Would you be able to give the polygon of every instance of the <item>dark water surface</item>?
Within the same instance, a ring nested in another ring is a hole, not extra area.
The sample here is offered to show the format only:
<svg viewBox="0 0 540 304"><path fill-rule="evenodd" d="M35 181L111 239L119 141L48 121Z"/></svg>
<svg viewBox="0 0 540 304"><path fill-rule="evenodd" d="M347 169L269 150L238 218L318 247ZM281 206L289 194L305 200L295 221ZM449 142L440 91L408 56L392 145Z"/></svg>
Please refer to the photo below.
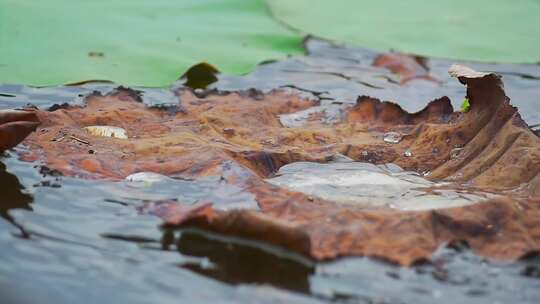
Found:
<svg viewBox="0 0 540 304"><path fill-rule="evenodd" d="M435 303L540 303L540 257L532 257L511 263L494 263L477 256L464 246L439 249L431 264L402 268L369 258L347 258L325 263L318 263L279 248L240 239L228 238L195 230L184 231L160 229L160 219L144 211L147 202L156 199L177 198L187 202L216 197L250 203L252 198L237 189L223 186L218 179L190 180L171 180L157 187L139 187L127 182L91 181L59 176L38 164L18 161L14 151L0 157L0 303ZM384 77L393 77L385 71L369 67L373 54L366 50L339 48L317 40L309 40L306 45L311 55L263 65L252 74L240 77L222 76L213 88L232 90L255 88L266 90L285 86L321 100L321 109L336 115L363 94L398 101L406 110L417 111L431 99L447 94L458 107L464 95L464 88L454 80L446 79L442 88L424 81L404 88L391 83ZM85 95L95 90L106 92L117 86L112 84L95 83L77 87L34 88L17 85L0 85L0 108L23 107L27 102L42 108L66 102L82 104ZM472 64L476 69L503 71L507 92L530 125L540 124L540 68L536 66L504 66ZM171 89L144 89L143 98L148 105L174 107L178 103ZM432 72L444 77L449 61L431 60Z"/></svg>
<svg viewBox="0 0 540 304"><path fill-rule="evenodd" d="M342 303L488 303L537 303L540 298L540 258L532 258L513 263L493 263L476 256L465 248L442 248L435 256L433 264L406 268L394 266L368 258L348 258L326 263L316 263L291 253L267 245L213 235L199 231L176 231L159 229L160 219L140 212L145 203L123 182L84 181L72 178L41 175L39 165L21 162L9 154L2 161L6 168L1 170L2 200L0 227L0 247L2 251L2 262L0 266L0 286L3 295L8 294L17 299L13 303L283 303L335 302ZM191 193L209 190L208 185L194 181L190 184L179 184L177 189L187 191L182 197L189 197ZM151 198L153 191L147 191L146 198Z"/></svg>

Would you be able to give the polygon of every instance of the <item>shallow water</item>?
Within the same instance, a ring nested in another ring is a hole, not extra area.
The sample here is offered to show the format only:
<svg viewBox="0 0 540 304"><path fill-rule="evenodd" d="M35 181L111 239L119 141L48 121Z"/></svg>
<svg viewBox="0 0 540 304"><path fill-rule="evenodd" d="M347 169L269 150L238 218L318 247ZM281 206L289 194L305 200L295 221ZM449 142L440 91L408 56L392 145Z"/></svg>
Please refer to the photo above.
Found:
<svg viewBox="0 0 540 304"><path fill-rule="evenodd" d="M415 172L405 171L398 166L393 164L380 165L358 162L345 162L341 161L323 164L306 162L298 162L286 165L280 168L275 177L266 180L273 184L284 187L352 207L367 208L389 208L407 211L435 209L457 207L478 203L489 198L495 197L495 195L463 188L453 188L449 183L436 183L427 180Z"/></svg>
<svg viewBox="0 0 540 304"><path fill-rule="evenodd" d="M504 303L509 302L536 303L540 296L540 259L534 258L513 263L501 264L485 261L464 248L442 249L435 255L434 264L404 268L391 265L369 258L348 258L326 263L318 263L278 248L244 240L222 237L199 231L176 231L159 229L159 218L143 212L147 200L180 197L184 200L198 201L202 195L216 195L223 199L235 191L213 192L208 190L220 188L215 180L196 181L174 180L164 181L175 186L160 193L153 185L132 185L128 182L85 181L60 176L42 175L39 164L23 163L11 155L2 159L7 169L0 173L4 191L0 224L0 246L3 260L0 264L0 289L16 303L66 303L82 302L87 303L119 302L134 303L245 303L310 303L315 302L360 303L431 303L435 300L441 303ZM14 191L19 183L24 189Z"/></svg>
<svg viewBox="0 0 540 304"><path fill-rule="evenodd" d="M148 182L123 182L90 181L58 176L35 163L20 162L12 153L0 158L0 183L1 187L0 204L0 303L285 303L538 303L540 298L540 257L534 257L511 263L495 263L476 256L465 245L439 249L432 263L406 268L394 266L371 258L344 258L332 262L318 263L279 248L235 238L226 238L200 231L162 230L160 218L145 212L149 200L177 200L189 204L210 200L218 202L218 207L226 208L231 201L240 202L242 207L255 208L252 195L239 188L221 183L219 179L187 180L166 178ZM341 115L343 109L353 104L358 94L368 94L384 99L398 100L405 109L416 112L431 99L449 95L458 108L465 90L457 81L444 79L443 88L421 80L414 85L401 87L388 81L389 73L369 66L374 53L361 49L340 48L312 39L307 44L310 55L260 66L255 72L245 76L222 76L213 86L220 89L256 89L268 90L284 86L319 101L329 123ZM105 93L117 86L111 84L95 83L76 87L34 88L17 85L0 85L0 108L15 108L30 103L43 109L61 103L81 104L85 95L95 90ZM540 123L539 92L540 66L502 66L473 64L474 68L496 70L507 69L520 73L504 74L505 88L529 125ZM339 187L348 187L352 195L359 195L352 189L361 181L382 191L388 184L397 184L400 191L416 194L417 188L432 188L434 184L412 173L398 172L395 167L367 168L380 183L369 182L348 172L345 179L339 175L328 184L328 175L323 193L339 193ZM172 111L182 111L172 90L145 88L142 97L145 103ZM317 175L324 166L294 164L281 168L282 174L273 180L287 183L287 170L299 165ZM282 117L282 122L294 126L302 123L313 110ZM445 75L449 62L442 60L430 60L430 67L437 76ZM383 190L380 202L388 207L390 199ZM482 197L484 193L464 193Z"/></svg>

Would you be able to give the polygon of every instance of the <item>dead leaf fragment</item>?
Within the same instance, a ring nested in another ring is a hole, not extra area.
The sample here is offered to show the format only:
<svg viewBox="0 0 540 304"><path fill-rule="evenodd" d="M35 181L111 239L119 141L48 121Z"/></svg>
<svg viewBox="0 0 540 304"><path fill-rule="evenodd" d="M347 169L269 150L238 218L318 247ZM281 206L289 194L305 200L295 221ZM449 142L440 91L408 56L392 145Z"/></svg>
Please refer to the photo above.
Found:
<svg viewBox="0 0 540 304"><path fill-rule="evenodd" d="M480 72L474 70L468 67L462 65L454 64L449 69L449 73L452 77L461 78L459 77L468 78L481 78L485 76L490 75L490 73Z"/></svg>
<svg viewBox="0 0 540 304"><path fill-rule="evenodd" d="M408 113L396 104L364 96L334 124L330 124L321 117L315 117L302 126L284 127L279 116L318 106L315 102L284 91L255 94L249 92L217 93L198 98L187 88L177 92L184 111L172 116L158 109L148 108L122 89L105 96L94 95L87 99L85 106L38 113L49 132L32 134L26 142L47 165L65 174L91 178L107 178L122 179L139 171L193 178L216 176L254 195L261 210L215 210L209 202L193 208L177 203L160 204L158 215L170 226L194 226L225 234L266 241L318 259L328 259L349 255L375 256L405 265L428 259L439 246L457 241L465 241L479 254L496 259L511 260L540 249L540 203L537 187L540 182L540 139L530 131L504 93L500 76L480 73L461 68L453 68L453 72L466 86L471 109L466 113L454 112L449 100L445 97L432 101L420 112ZM449 187L457 191L477 190L491 192L498 196L455 208L406 211L386 208L372 209L342 204L269 183L265 179L285 165L300 161L323 163L333 159L338 154L356 161L383 164L394 163L407 170L428 174L431 180L448 182ZM68 142L52 143L51 138L61 130L75 136L82 133L86 125L122 125L131 136L122 142L106 136L97 138L91 144L102 153L88 154L87 149ZM398 142L390 144L382 139L389 131L403 135ZM22 158L35 159L30 154Z"/></svg>
<svg viewBox="0 0 540 304"><path fill-rule="evenodd" d="M40 123L36 114L34 111L6 110L0 111L0 152L12 148L18 144L26 137L37 128Z"/></svg>
<svg viewBox="0 0 540 304"><path fill-rule="evenodd" d="M89 53L88 51L88 56L91 57L97 58L98 57L104 57L104 53L103 52L91 51Z"/></svg>

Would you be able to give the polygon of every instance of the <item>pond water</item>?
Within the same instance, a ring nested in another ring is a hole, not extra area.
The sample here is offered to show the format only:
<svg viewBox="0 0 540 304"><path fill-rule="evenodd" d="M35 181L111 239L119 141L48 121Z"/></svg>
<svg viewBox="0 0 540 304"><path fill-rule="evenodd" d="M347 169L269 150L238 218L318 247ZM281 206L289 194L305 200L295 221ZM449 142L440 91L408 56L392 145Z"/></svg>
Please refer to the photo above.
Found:
<svg viewBox="0 0 540 304"><path fill-rule="evenodd" d="M102 303L106 302L129 303L310 303L315 302L360 303L454 303L537 303L540 296L540 258L532 258L512 263L493 263L476 256L465 247L443 248L436 253L433 264L402 268L369 258L348 258L326 263L318 263L279 248L244 240L219 236L196 230L178 231L160 229L160 218L142 212L147 200L174 196L196 201L205 195L217 195L221 198L243 194L222 187L213 180L195 181L170 180L168 190L159 192L152 186L134 186L127 182L84 181L50 174L38 164L21 162L11 153L1 159L5 167L0 173L2 188L0 231L0 245L3 260L0 264L0 289L4 298L9 297L11 303Z"/></svg>
<svg viewBox="0 0 540 304"><path fill-rule="evenodd" d="M248 208L256 208L252 196L235 187L222 184L219 179L189 180L161 178L149 183L137 183L137 177L122 182L90 181L60 176L36 163L20 162L13 151L0 157L0 253L0 303L297 303L538 303L540 299L540 257L531 257L510 263L496 263L477 256L464 244L437 250L432 263L405 268L369 258L344 258L329 262L319 263L285 250L260 243L220 236L197 230L167 230L160 227L161 219L145 212L149 200L175 199L193 203L206 200L235 201ZM310 55L261 66L252 74L240 77L224 76L212 87L229 90L255 88L264 90L296 84L288 88L320 100L330 122L362 92L385 99L402 96L404 108L414 111L433 98L448 94L457 107L463 95L463 87L448 81L442 88L429 83L401 87L388 82L377 69L365 68L374 55L364 50L352 50L313 40L307 44ZM314 175L337 171L343 163L337 162L329 167L298 163L282 169L272 181L303 191L314 191L313 195L335 195L358 184L371 184L377 192L381 185L394 185L414 198L419 188L435 186L416 174L379 167L348 163L346 168L357 167L354 174L326 175L317 187L306 187ZM85 95L95 90L106 92L114 88L113 84L94 83L77 87L33 88L17 85L0 85L0 108L16 108L31 103L43 109L66 102L80 105ZM540 104L532 101L539 91L540 66L522 66L504 78L510 97L517 102L526 121L531 125L540 123ZM171 90L146 88L143 95L144 103L178 111L177 100ZM283 117L282 122L295 126L302 122L302 115ZM447 61L431 61L431 69L440 76ZM464 202L488 195L483 193L466 193ZM388 205L388 196L380 191L381 205ZM485 69L505 69L499 66L481 65ZM294 180L286 179L296 173ZM376 88L384 85L386 90Z"/></svg>

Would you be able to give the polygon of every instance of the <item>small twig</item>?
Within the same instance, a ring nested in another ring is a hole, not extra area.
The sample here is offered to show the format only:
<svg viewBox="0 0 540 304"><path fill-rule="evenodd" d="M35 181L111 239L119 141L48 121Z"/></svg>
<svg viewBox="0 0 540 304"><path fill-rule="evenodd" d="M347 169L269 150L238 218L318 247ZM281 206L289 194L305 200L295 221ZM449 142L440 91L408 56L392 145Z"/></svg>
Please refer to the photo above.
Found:
<svg viewBox="0 0 540 304"><path fill-rule="evenodd" d="M66 136L62 136L57 138L52 139L52 141L61 142L65 137Z"/></svg>
<svg viewBox="0 0 540 304"><path fill-rule="evenodd" d="M89 142L82 139L76 137L72 135L70 135L69 138L84 144L89 145L91 144Z"/></svg>

